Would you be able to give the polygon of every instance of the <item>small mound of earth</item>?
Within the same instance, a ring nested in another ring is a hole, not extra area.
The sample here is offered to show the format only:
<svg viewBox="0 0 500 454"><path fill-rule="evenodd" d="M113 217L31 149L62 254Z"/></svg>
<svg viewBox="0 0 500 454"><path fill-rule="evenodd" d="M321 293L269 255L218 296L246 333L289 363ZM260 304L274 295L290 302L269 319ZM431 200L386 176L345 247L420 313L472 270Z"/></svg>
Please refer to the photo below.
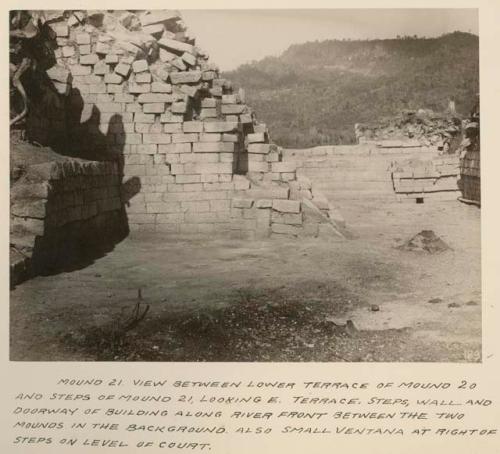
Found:
<svg viewBox="0 0 500 454"><path fill-rule="evenodd" d="M398 247L398 249L408 251L420 251L429 253L433 254L443 252L452 249L438 236L437 236L433 230L422 230L422 231Z"/></svg>

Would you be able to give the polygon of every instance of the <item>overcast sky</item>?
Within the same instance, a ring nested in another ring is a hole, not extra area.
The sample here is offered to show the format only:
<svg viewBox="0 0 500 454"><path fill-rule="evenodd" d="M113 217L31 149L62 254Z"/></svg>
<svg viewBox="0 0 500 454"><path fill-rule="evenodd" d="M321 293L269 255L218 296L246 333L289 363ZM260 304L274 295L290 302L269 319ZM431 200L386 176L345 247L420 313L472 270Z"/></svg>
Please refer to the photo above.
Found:
<svg viewBox="0 0 500 454"><path fill-rule="evenodd" d="M197 38L197 43L210 54L211 59L223 70L231 70L242 64L271 55L277 56L292 44L318 40L348 38L353 39L392 38L398 35L414 35L432 37L457 30L478 34L478 17L476 9L370 9L291 10L181 10L184 20L192 35Z"/></svg>

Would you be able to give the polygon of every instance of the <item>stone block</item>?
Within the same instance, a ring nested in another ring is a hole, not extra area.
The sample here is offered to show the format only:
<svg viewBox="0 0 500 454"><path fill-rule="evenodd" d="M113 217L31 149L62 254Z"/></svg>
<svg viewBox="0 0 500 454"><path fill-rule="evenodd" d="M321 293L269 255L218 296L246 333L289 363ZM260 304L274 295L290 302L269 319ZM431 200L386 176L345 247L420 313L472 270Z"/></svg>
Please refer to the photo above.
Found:
<svg viewBox="0 0 500 454"><path fill-rule="evenodd" d="M144 134L142 135L144 144L167 144L171 143L171 136L168 134L161 134L147 133L149 134Z"/></svg>
<svg viewBox="0 0 500 454"><path fill-rule="evenodd" d="M201 77L201 71L182 71L180 72L174 72L170 74L170 81L174 84L183 84L196 83L200 81Z"/></svg>
<svg viewBox="0 0 500 454"><path fill-rule="evenodd" d="M204 108L216 108L216 100L212 98L206 98L201 101L201 107Z"/></svg>
<svg viewBox="0 0 500 454"><path fill-rule="evenodd" d="M105 74L104 78L104 82L110 84L121 84L123 81L123 77L120 75L115 73L111 73L109 74Z"/></svg>
<svg viewBox="0 0 500 454"><path fill-rule="evenodd" d="M238 135L236 134L232 134L224 133L222 137L222 140L225 142L230 142L237 143L238 141Z"/></svg>
<svg viewBox="0 0 500 454"><path fill-rule="evenodd" d="M158 150L160 154L161 153L172 154L176 154L191 153L191 143L171 143L173 144L165 145L160 145Z"/></svg>
<svg viewBox="0 0 500 454"><path fill-rule="evenodd" d="M86 33L77 33L76 36L76 42L78 45L82 45L91 44L91 39L90 34Z"/></svg>
<svg viewBox="0 0 500 454"><path fill-rule="evenodd" d="M277 223L293 225L302 225L302 213L281 213L274 211L272 213L271 220L273 223Z"/></svg>
<svg viewBox="0 0 500 454"><path fill-rule="evenodd" d="M187 70L187 66L186 65L181 58L177 57L170 62L170 63L172 66L176 68L180 71L182 71L182 72Z"/></svg>
<svg viewBox="0 0 500 454"><path fill-rule="evenodd" d="M151 83L151 91L154 93L170 93L172 92L172 88L171 84L166 83L162 82L156 82L158 81Z"/></svg>
<svg viewBox="0 0 500 454"><path fill-rule="evenodd" d="M117 113L122 112L123 108L122 104L120 103L104 102L106 103L96 103L95 106L100 112L105 113Z"/></svg>
<svg viewBox="0 0 500 454"><path fill-rule="evenodd" d="M203 123L199 121L187 121L183 123L183 131L187 133L201 133L203 130Z"/></svg>
<svg viewBox="0 0 500 454"><path fill-rule="evenodd" d="M79 61L80 65L94 65L99 61L99 57L95 54L89 54L87 55L82 55L80 56Z"/></svg>
<svg viewBox="0 0 500 454"><path fill-rule="evenodd" d="M300 201L293 200L273 199L273 203L272 206L273 210L284 213L300 213Z"/></svg>
<svg viewBox="0 0 500 454"><path fill-rule="evenodd" d="M172 143L176 143L197 142L199 136L195 133L176 133L172 134Z"/></svg>
<svg viewBox="0 0 500 454"><path fill-rule="evenodd" d="M148 124L154 123L155 119L155 115L146 113L136 112L134 115L134 122L137 123L150 123Z"/></svg>
<svg viewBox="0 0 500 454"><path fill-rule="evenodd" d="M233 94L229 94L227 95L223 95L222 98L222 104L237 104L238 102L237 95Z"/></svg>
<svg viewBox="0 0 500 454"><path fill-rule="evenodd" d="M72 65L70 67L71 74L74 76L81 76L90 75L92 71L92 69L90 66Z"/></svg>
<svg viewBox="0 0 500 454"><path fill-rule="evenodd" d="M246 110L246 106L245 105L237 104L223 104L221 107L221 113L224 115L237 115L242 114Z"/></svg>
<svg viewBox="0 0 500 454"><path fill-rule="evenodd" d="M262 143L253 143L248 145L248 151L249 153L262 154L268 154L270 150L270 144Z"/></svg>
<svg viewBox="0 0 500 454"><path fill-rule="evenodd" d="M240 117L240 122L243 124L249 124L253 123L252 115L250 114L241 114Z"/></svg>
<svg viewBox="0 0 500 454"><path fill-rule="evenodd" d="M100 60L94 65L93 72L96 75L105 75L109 73L110 71L110 67L104 61Z"/></svg>
<svg viewBox="0 0 500 454"><path fill-rule="evenodd" d="M135 60L132 64L132 69L134 73L139 73L145 71L147 71L149 67L147 61L143 59L144 60Z"/></svg>
<svg viewBox="0 0 500 454"><path fill-rule="evenodd" d="M214 152L221 153L230 153L234 152L234 143L226 142L198 142L193 144L193 152L198 153L210 153Z"/></svg>
<svg viewBox="0 0 500 454"><path fill-rule="evenodd" d="M187 110L187 104L184 102L173 102L171 108L172 113L177 114L182 114L186 112Z"/></svg>
<svg viewBox="0 0 500 454"><path fill-rule="evenodd" d="M253 200L252 199L238 198L233 198L232 201L232 207L235 208L244 208L242 209L248 208L246 209L251 208L253 204Z"/></svg>
<svg viewBox="0 0 500 454"><path fill-rule="evenodd" d="M165 110L165 103L159 102L155 102L157 103L147 103L143 104L143 112L146 113L163 113Z"/></svg>
<svg viewBox="0 0 500 454"><path fill-rule="evenodd" d="M167 63L172 61L176 59L177 57L177 55L173 53L166 50L167 49L160 48L159 53L159 57L161 62Z"/></svg>
<svg viewBox="0 0 500 454"><path fill-rule="evenodd" d="M219 133L203 133L199 135L199 141L202 142L218 142L222 140L222 135Z"/></svg>
<svg viewBox="0 0 500 454"><path fill-rule="evenodd" d="M106 43L102 42L98 42L96 45L95 50L97 54L104 55L110 53L111 49L110 45Z"/></svg>
<svg viewBox="0 0 500 454"><path fill-rule="evenodd" d="M93 94L102 93L106 93L106 85L103 81L102 83L96 84L89 84L89 93L95 93Z"/></svg>
<svg viewBox="0 0 500 454"><path fill-rule="evenodd" d="M257 199L255 203L255 207L260 209L264 209L271 208L272 206L272 200L270 199Z"/></svg>
<svg viewBox="0 0 500 454"><path fill-rule="evenodd" d="M172 100L172 95L164 93L141 93L137 98L137 102L142 103L171 103L173 99Z"/></svg>
<svg viewBox="0 0 500 454"><path fill-rule="evenodd" d="M264 143L266 140L265 134L263 133L251 133L246 136L248 143Z"/></svg>
<svg viewBox="0 0 500 454"><path fill-rule="evenodd" d="M272 233L289 235L293 236L297 236L299 235L301 230L299 227L291 225L276 223L272 223L271 225L271 229Z"/></svg>
<svg viewBox="0 0 500 454"><path fill-rule="evenodd" d="M154 144L138 144L136 148L137 153L145 155L155 155L158 150L158 145Z"/></svg>
<svg viewBox="0 0 500 454"><path fill-rule="evenodd" d="M65 57L72 57L74 54L75 56L75 50L73 46L63 46L62 51L62 56Z"/></svg>
<svg viewBox="0 0 500 454"><path fill-rule="evenodd" d="M118 55L114 54L107 54L104 61L108 64L117 64L119 60Z"/></svg>
<svg viewBox="0 0 500 454"><path fill-rule="evenodd" d="M143 26L141 31L144 33L152 35L157 35L161 36L164 32L165 28L164 24L160 23L156 23L158 24L154 24Z"/></svg>
<svg viewBox="0 0 500 454"><path fill-rule="evenodd" d="M231 201L229 200L211 200L209 201L210 207L210 211L215 212L222 211L226 211L230 210L231 206Z"/></svg>
<svg viewBox="0 0 500 454"><path fill-rule="evenodd" d="M208 133L219 132L231 132L237 130L237 128L238 124L234 122L220 122L214 121L212 122L204 122L204 131Z"/></svg>
<svg viewBox="0 0 500 454"><path fill-rule="evenodd" d="M152 79L151 73L147 72L142 72L135 75L135 82L138 83L151 83Z"/></svg>
<svg viewBox="0 0 500 454"><path fill-rule="evenodd" d="M201 183L200 175L198 174L178 174L175 176L175 180L176 184Z"/></svg>
<svg viewBox="0 0 500 454"><path fill-rule="evenodd" d="M186 52L191 54L195 53L194 48L192 45L168 38L163 38L158 40L158 44L163 48L167 49L167 50L182 53Z"/></svg>
<svg viewBox="0 0 500 454"><path fill-rule="evenodd" d="M69 36L69 28L67 24L65 23L58 23L54 24L51 24L50 27L55 33L58 38L65 38Z"/></svg>
<svg viewBox="0 0 500 454"><path fill-rule="evenodd" d="M212 118L217 118L218 114L217 113L217 109L215 108L202 108L200 112L200 117L201 119Z"/></svg>
<svg viewBox="0 0 500 454"><path fill-rule="evenodd" d="M185 52L181 55L181 58L184 62L190 66L195 66L197 60L195 56L189 53Z"/></svg>
<svg viewBox="0 0 500 454"><path fill-rule="evenodd" d="M263 173L269 172L269 164L266 162L260 162L254 161L249 159L247 167L249 172L265 172Z"/></svg>
<svg viewBox="0 0 500 454"><path fill-rule="evenodd" d="M187 213L188 212L201 213L206 212L210 212L210 206L209 201L182 201L181 204L182 209L185 209Z"/></svg>
<svg viewBox="0 0 500 454"><path fill-rule="evenodd" d="M167 123L163 125L164 131L164 132L169 133L179 133L183 131L183 124L181 123Z"/></svg>
<svg viewBox="0 0 500 454"><path fill-rule="evenodd" d="M130 64L123 63L119 63L115 68L115 73L120 75L126 78L130 72L131 66Z"/></svg>
<svg viewBox="0 0 500 454"><path fill-rule="evenodd" d="M194 173L205 174L232 174L233 169L232 168L232 163L194 163Z"/></svg>
<svg viewBox="0 0 500 454"><path fill-rule="evenodd" d="M149 84L142 84L129 82L128 89L129 92L133 94L142 94L149 93L151 90L151 85ZM116 68L115 71L116 73Z"/></svg>
<svg viewBox="0 0 500 454"><path fill-rule="evenodd" d="M173 114L169 112L165 113L160 116L160 122L163 123L182 123L183 121L183 115L177 114Z"/></svg>

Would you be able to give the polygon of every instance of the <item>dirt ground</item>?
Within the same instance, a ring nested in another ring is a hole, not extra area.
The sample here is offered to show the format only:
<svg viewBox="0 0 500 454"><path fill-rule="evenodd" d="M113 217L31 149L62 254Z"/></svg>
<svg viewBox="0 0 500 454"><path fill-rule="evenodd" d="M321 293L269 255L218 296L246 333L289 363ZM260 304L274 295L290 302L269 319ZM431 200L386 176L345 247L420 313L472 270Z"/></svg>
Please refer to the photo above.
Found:
<svg viewBox="0 0 500 454"><path fill-rule="evenodd" d="M453 201L417 204L397 203L382 204L358 201L339 204L354 239L343 240L275 238L264 241L217 239L183 239L154 235L132 235L116 246L114 250L85 268L46 277L38 277L20 285L11 292L11 360L263 361L436 361L469 362L481 359L480 209ZM431 229L450 246L451 250L436 254L400 250L396 247L423 229ZM138 288L143 293L139 313L149 304L149 309L143 320L134 324L132 315L138 301Z"/></svg>

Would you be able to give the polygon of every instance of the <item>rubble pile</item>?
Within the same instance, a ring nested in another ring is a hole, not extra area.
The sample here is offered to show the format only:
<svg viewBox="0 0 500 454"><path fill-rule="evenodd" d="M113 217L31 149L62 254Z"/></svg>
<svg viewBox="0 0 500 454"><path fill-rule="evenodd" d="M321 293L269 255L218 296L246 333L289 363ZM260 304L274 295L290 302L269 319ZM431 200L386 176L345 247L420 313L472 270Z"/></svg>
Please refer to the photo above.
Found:
<svg viewBox="0 0 500 454"><path fill-rule="evenodd" d="M445 152L452 153L458 145L461 131L461 119L454 115L438 114L426 109L420 109L417 111L404 111L398 116L386 119L374 124L363 124L357 123L355 126L355 132L358 143L379 143L382 147L386 141L399 141L398 146L405 146L405 142L411 142L412 146L422 146L427 147L434 146Z"/></svg>
<svg viewBox="0 0 500 454"><path fill-rule="evenodd" d="M221 77L218 69L190 35L178 12L169 10L141 11L69 11L51 12L50 26L56 35L55 64L46 73L53 90L43 90L31 108L27 123L27 135L33 142L65 149L65 154L97 160L115 159L120 163L122 200L126 205L128 221L131 230L183 233L227 232L246 237L264 237L274 234L298 235L339 234L329 212L328 202L311 188L310 181L297 181L295 164L282 161L282 152L271 140L266 125L258 121L254 112L245 103L244 90L234 91L231 82Z"/></svg>

